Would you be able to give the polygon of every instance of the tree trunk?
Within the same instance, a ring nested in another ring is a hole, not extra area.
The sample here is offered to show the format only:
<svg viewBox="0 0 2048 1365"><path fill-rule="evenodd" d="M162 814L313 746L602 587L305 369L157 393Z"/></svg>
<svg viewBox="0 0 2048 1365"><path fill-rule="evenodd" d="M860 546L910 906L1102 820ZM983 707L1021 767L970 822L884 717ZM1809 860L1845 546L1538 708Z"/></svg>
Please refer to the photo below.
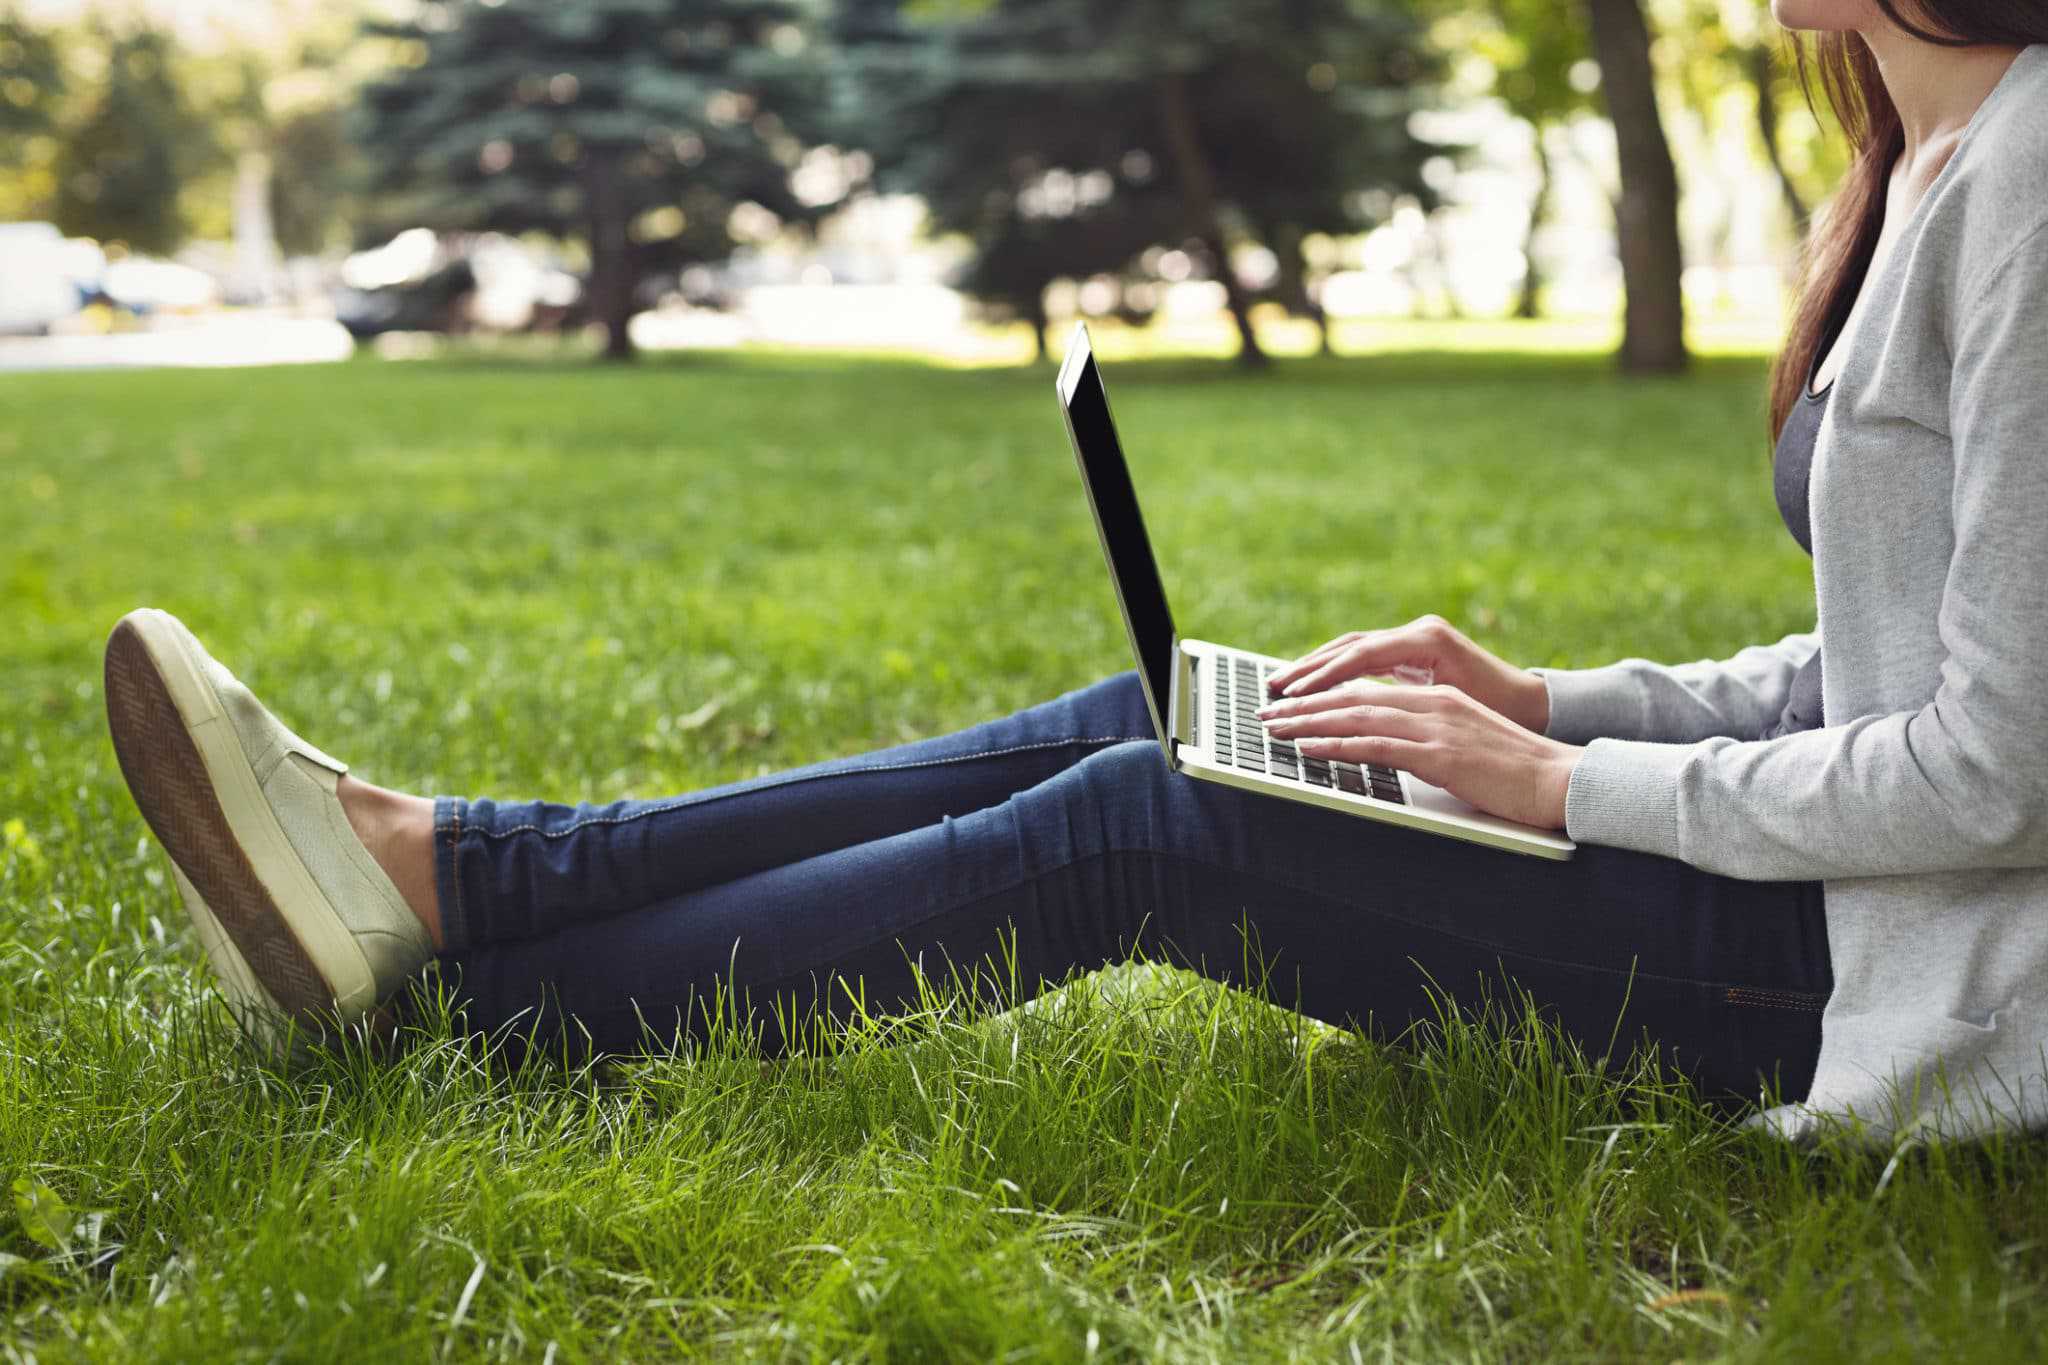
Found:
<svg viewBox="0 0 2048 1365"><path fill-rule="evenodd" d="M1025 301L1023 310L1026 320L1032 328L1037 362L1043 364L1050 361L1051 355L1047 337L1049 321L1044 304L1044 292L1042 287L1032 292Z"/></svg>
<svg viewBox="0 0 2048 1365"><path fill-rule="evenodd" d="M1749 51L1750 74L1757 91L1756 111L1759 131L1768 162L1776 177L1786 206L1792 217L1796 235L1804 239L1810 219L1810 210L1785 166L1778 143L1779 113L1773 81L1775 66L1770 46L1761 43Z"/></svg>
<svg viewBox="0 0 2048 1365"><path fill-rule="evenodd" d="M1626 294L1626 322L1620 364L1629 373L1674 373L1687 368L1682 287L1683 259L1677 221L1678 189L1675 169L1657 105L1649 33L1639 0L1588 0L1594 41L1610 116L1617 134L1621 191L1616 207L1618 240Z"/></svg>
<svg viewBox="0 0 2048 1365"><path fill-rule="evenodd" d="M1216 272L1226 291L1226 302L1241 339L1240 361L1246 368L1265 368L1271 361L1259 345L1249 315L1250 303L1229 262L1223 230L1217 207L1214 173L1201 140L1185 77L1175 72L1164 77L1159 88L1162 121L1183 194L1184 209L1192 235L1200 241L1214 261Z"/></svg>
<svg viewBox="0 0 2048 1365"><path fill-rule="evenodd" d="M1289 224L1271 228L1264 233L1278 261L1277 295L1283 306L1296 315L1310 319L1318 328L1320 353L1328 357L1335 354L1327 313L1309 291L1307 281L1307 264L1303 251L1303 243L1306 235L1300 227Z"/></svg>
<svg viewBox="0 0 2048 1365"><path fill-rule="evenodd" d="M591 316L602 323L606 332L605 359L611 361L633 360L636 351L629 330L636 284L625 202L625 185L617 154L601 148L587 153L583 169L585 215L591 258L589 297Z"/></svg>
<svg viewBox="0 0 2048 1365"><path fill-rule="evenodd" d="M1515 316L1532 321L1540 316L1540 297L1543 281L1535 256L1535 245L1539 232L1547 224L1553 185L1554 172L1546 143L1547 127L1534 123L1534 149L1539 175L1537 187L1531 203L1523 247L1525 274Z"/></svg>

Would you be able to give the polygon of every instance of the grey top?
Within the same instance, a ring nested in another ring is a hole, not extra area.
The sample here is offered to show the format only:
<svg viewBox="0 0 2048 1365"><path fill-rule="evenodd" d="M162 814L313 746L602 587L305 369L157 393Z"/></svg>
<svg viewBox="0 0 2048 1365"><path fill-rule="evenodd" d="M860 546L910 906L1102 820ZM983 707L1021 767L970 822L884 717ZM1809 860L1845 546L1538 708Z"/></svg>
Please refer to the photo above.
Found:
<svg viewBox="0 0 2048 1365"><path fill-rule="evenodd" d="M1963 1134L2005 1123L2048 1125L2048 687L2048 402L2048 45L2026 49L1976 114L1953 157L1904 228L1897 251L1867 284L1871 306L1851 336L1818 440L1809 486L1819 628L1721 660L1667 666L1634 659L1587 671L1546 671L1553 736L1588 746L1568 788L1566 823L1573 838L1661 854L1742 879L1823 879L1833 975L1816 1078L1805 1104L1775 1108L1757 1119L1786 1136L1806 1136L1834 1119L1853 1119L1879 1139L1907 1125ZM1824 634L1826 727L1758 741Z"/></svg>

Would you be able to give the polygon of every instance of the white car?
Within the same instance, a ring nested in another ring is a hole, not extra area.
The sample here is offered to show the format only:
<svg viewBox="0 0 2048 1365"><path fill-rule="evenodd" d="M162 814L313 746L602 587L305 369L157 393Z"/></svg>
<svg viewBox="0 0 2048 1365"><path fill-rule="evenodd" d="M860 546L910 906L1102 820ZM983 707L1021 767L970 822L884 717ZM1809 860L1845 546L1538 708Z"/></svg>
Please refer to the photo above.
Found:
<svg viewBox="0 0 2048 1365"><path fill-rule="evenodd" d="M0 333L44 333L55 323L79 311L82 299L73 275L74 251L56 227L47 223L0 223Z"/></svg>

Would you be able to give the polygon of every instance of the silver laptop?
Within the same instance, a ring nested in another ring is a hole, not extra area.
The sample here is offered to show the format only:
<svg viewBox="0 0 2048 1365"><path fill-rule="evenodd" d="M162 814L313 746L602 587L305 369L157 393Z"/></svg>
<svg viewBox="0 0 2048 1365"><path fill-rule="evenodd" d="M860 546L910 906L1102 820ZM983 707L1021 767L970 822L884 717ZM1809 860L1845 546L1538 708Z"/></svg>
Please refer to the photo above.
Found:
<svg viewBox="0 0 2048 1365"><path fill-rule="evenodd" d="M1570 858L1576 845L1561 833L1496 818L1401 770L1324 760L1300 754L1293 743L1268 736L1255 714L1266 698L1265 680L1291 661L1180 637L1175 628L1084 324L1074 334L1057 381L1058 393L1153 722L1171 768L1198 779L1213 781L1512 851L1556 859Z"/></svg>

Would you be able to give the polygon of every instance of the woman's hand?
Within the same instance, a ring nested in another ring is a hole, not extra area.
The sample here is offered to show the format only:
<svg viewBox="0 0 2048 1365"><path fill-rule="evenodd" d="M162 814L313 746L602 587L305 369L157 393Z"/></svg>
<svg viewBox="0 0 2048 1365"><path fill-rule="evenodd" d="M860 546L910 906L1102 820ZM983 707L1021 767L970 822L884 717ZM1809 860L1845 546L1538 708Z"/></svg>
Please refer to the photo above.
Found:
<svg viewBox="0 0 2048 1365"><path fill-rule="evenodd" d="M1542 828L1563 829L1567 789L1582 749L1544 737L1498 713L1462 689L1447 684L1419 687L1353 682L1335 688L1272 703L1259 712L1272 736L1295 741L1303 755L1403 769L1490 814Z"/></svg>
<svg viewBox="0 0 2048 1365"><path fill-rule="evenodd" d="M1441 617L1429 615L1403 626L1385 630L1347 633L1316 649L1274 675L1269 684L1275 696L1307 697L1355 679L1393 674L1397 668L1428 670L1436 683L1450 685L1528 731L1541 735L1548 723L1548 692L1538 675L1506 663L1470 640Z"/></svg>

